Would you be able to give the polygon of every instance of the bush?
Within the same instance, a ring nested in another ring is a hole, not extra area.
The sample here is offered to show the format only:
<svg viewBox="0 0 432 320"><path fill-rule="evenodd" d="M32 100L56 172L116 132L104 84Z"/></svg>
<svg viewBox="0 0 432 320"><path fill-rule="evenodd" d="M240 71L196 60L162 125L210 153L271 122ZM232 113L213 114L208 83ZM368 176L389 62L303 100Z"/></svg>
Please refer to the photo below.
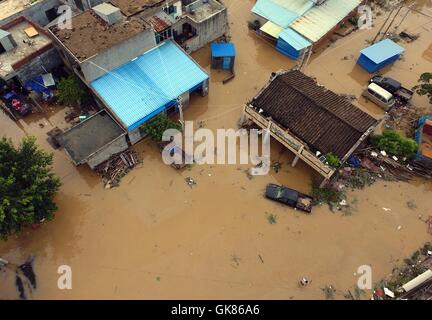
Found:
<svg viewBox="0 0 432 320"><path fill-rule="evenodd" d="M60 103L63 103L69 105L77 105L87 96L87 92L83 88L80 81L77 77L72 75L67 78L62 78L59 83L55 95Z"/></svg>
<svg viewBox="0 0 432 320"><path fill-rule="evenodd" d="M325 156L327 164L331 167L336 168L338 168L341 164L340 160L338 156L332 153L329 153Z"/></svg>
<svg viewBox="0 0 432 320"><path fill-rule="evenodd" d="M51 171L53 156L39 149L35 142L35 138L30 137L24 138L19 147L15 148L10 139L3 138L0 139L0 238L4 239L13 234L18 233L24 228L31 225L43 223L43 221L52 219L57 208L53 200L60 186L60 181Z"/></svg>
<svg viewBox="0 0 432 320"><path fill-rule="evenodd" d="M180 123L170 120L166 114L163 113L158 115L147 123L140 127L140 131L150 136L152 140L158 142L162 141L162 137L164 132L168 129L176 129L180 131L182 128Z"/></svg>
<svg viewBox="0 0 432 320"><path fill-rule="evenodd" d="M417 152L418 147L417 143L413 140L408 138L403 137L399 132L392 130L385 130L382 135L375 135L371 136L370 141L373 145L391 155L402 157L409 157L413 155Z"/></svg>

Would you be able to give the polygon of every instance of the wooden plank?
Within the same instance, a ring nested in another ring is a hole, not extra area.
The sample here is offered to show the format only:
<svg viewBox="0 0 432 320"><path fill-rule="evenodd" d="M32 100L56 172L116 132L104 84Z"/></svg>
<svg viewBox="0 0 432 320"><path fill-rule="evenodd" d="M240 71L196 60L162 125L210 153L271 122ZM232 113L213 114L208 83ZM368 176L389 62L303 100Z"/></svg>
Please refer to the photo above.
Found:
<svg viewBox="0 0 432 320"><path fill-rule="evenodd" d="M288 149L301 159L313 169L319 173L327 179L329 179L335 172L335 171L323 163L312 153L306 148L305 144L295 137L291 135L287 131L277 124L263 117L258 113L250 107L246 106L244 110L246 117L253 121L259 126L264 129L270 128L270 132L271 136L281 143Z"/></svg>

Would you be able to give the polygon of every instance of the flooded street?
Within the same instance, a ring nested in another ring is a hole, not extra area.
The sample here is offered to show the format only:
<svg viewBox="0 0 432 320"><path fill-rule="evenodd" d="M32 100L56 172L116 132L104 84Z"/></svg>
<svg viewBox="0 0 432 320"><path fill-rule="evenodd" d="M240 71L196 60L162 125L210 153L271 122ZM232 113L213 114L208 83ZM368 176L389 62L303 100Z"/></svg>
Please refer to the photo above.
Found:
<svg viewBox="0 0 432 320"><path fill-rule="evenodd" d="M163 163L154 142L146 140L136 146L144 160L143 166L134 170L122 180L119 188L105 190L98 176L85 166L77 168L69 161L63 150L53 150L46 140L46 133L54 127L64 125L64 110L54 110L44 116L33 115L18 125L0 113L0 133L12 138L16 142L25 135L35 135L42 147L55 154L54 169L64 184L56 199L59 209L54 220L35 230L28 230L18 237L0 243L0 257L18 265L33 257L38 286L28 298L37 299L324 299L323 287L330 284L337 289L336 298L343 299L343 295L357 284L356 270L362 265L371 265L374 282L391 272L393 267L431 238L421 218L431 215L432 183L421 181L392 183L381 181L366 189L349 192L349 200L357 205L351 215L331 211L326 207L315 207L312 215L305 215L265 199L263 193L267 182L279 183L309 194L315 173L301 161L294 169L290 164L294 156L272 140L272 159L283 163L280 172L249 179L245 172L248 166L232 165L196 165L179 172ZM210 51L207 47L192 55L210 74L210 92L208 97L193 96L190 107L185 111L185 119L194 121L197 128L200 122L207 128L236 128L244 103L251 99L268 80L272 71L294 67L295 62L278 53L272 45L249 31L247 25L254 0L225 0L229 13L231 35L237 51L235 79L223 86L227 73L210 69ZM374 29L357 31L313 55L305 72L333 91L359 97L370 76L355 63L359 53L375 35L385 18L382 14L374 23ZM415 85L420 74L432 70L432 9L429 1L419 1L418 8L431 17L411 12L399 28L420 35L413 43L399 43L407 49L402 59L384 70L385 74L399 80L407 87ZM15 284L15 273L0 271L0 299L15 299L19 297ZM57 268L62 265L70 265L73 273L73 290L59 290ZM383 116L382 109L360 97L355 104L378 119ZM428 98L414 96L413 105L429 107ZM298 287L299 280L306 275L312 282L308 287ZM191 188L184 182L188 175L198 184ZM267 220L268 213L277 216L277 223L271 225ZM411 200L417 208L407 207Z"/></svg>

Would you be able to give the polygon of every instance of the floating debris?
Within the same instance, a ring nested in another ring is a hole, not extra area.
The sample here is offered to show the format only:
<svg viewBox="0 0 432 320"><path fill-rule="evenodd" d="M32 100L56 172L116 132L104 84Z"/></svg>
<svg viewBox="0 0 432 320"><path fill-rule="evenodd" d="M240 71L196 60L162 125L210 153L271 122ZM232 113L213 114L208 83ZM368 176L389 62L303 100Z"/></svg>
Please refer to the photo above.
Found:
<svg viewBox="0 0 432 320"><path fill-rule="evenodd" d="M188 186L192 188L193 186L197 184L194 179L188 176L188 177L185 178L185 180Z"/></svg>
<svg viewBox="0 0 432 320"><path fill-rule="evenodd" d="M113 156L108 160L104 162L96 167L96 172L102 177L106 190L111 188L119 185L120 180L130 172L134 167L143 162L139 157L137 152L131 149L124 152L117 154Z"/></svg>

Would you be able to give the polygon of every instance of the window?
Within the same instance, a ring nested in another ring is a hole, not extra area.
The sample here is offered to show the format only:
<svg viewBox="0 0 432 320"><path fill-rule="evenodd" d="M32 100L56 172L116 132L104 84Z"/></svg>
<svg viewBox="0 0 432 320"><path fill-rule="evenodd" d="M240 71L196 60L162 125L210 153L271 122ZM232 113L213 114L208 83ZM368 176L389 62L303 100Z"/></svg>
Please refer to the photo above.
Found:
<svg viewBox="0 0 432 320"><path fill-rule="evenodd" d="M163 10L168 14L173 14L177 13L177 7L173 5L168 6L170 7L165 7Z"/></svg>
<svg viewBox="0 0 432 320"><path fill-rule="evenodd" d="M156 38L156 43L158 44L172 37L172 28L170 27L158 33L157 32L155 36Z"/></svg>
<svg viewBox="0 0 432 320"><path fill-rule="evenodd" d="M45 13L47 18L50 22L54 20L58 17L57 10L56 8L52 8L48 10Z"/></svg>

